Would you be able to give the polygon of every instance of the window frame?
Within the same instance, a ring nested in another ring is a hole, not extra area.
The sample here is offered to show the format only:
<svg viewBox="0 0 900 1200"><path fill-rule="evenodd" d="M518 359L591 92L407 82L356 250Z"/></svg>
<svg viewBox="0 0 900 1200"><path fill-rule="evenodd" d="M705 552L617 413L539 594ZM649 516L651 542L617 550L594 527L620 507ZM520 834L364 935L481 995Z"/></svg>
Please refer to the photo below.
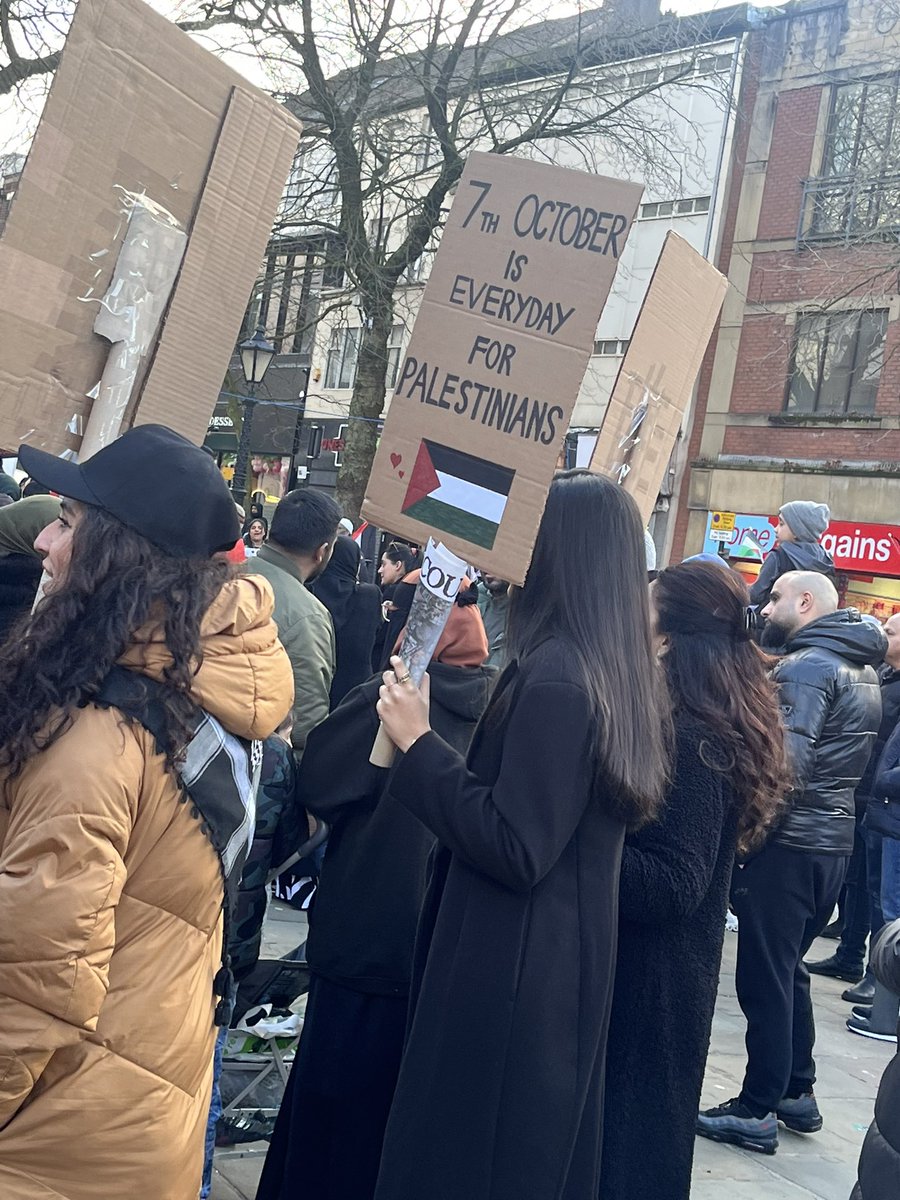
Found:
<svg viewBox="0 0 900 1200"><path fill-rule="evenodd" d="M884 363L884 353L890 314L887 308L844 310L836 312L798 312L794 328L782 411L787 414L818 416L845 416L851 413L872 414L877 411L878 395ZM847 376L846 392L841 407L821 407L822 390L826 385L825 368L829 349L834 340L833 323L855 317L852 360ZM797 356L801 333L801 324L810 323L811 332L815 330L814 322L824 322L824 331L818 352L813 405L804 408L790 401L797 373ZM881 358L871 406L860 407L853 399L854 388L858 385L863 365L860 361L860 349L863 321L865 317L879 318L883 327L880 346Z"/></svg>
<svg viewBox="0 0 900 1200"><path fill-rule="evenodd" d="M326 358L324 390L347 391L354 387L358 363L359 341L361 330L359 326L334 325L331 330ZM348 373L346 369L348 361L352 363ZM348 383L340 383L343 378L348 378ZM347 353L352 347L352 356Z"/></svg>

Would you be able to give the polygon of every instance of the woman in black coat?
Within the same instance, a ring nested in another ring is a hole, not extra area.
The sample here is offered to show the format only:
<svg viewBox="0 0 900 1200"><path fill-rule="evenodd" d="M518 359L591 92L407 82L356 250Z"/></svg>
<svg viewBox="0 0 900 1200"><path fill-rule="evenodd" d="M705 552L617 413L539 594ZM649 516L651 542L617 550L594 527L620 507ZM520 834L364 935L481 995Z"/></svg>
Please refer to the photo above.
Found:
<svg viewBox="0 0 900 1200"><path fill-rule="evenodd" d="M334 709L348 692L369 678L371 659L377 634L382 621L380 592L376 585L358 582L361 559L360 547L352 538L341 536L336 540L331 559L319 578L309 588L330 612L334 628L336 666L330 693L330 710Z"/></svg>
<svg viewBox="0 0 900 1200"><path fill-rule="evenodd" d="M332 827L306 950L312 978L301 1041L264 1166L256 1200L293 1200L298 1197L371 1200L375 1189L383 1138L403 1048L416 926L424 892L434 835L388 793L391 773L371 765L368 758L379 727L375 707L381 677L362 683L309 737L301 767L301 788L312 811ZM432 721L444 740L464 754L486 705L495 672L483 665L489 649L478 607L454 607L430 665Z"/></svg>
<svg viewBox="0 0 900 1200"><path fill-rule="evenodd" d="M375 1200L597 1200L603 1118L603 1077L617 935L618 869L626 822L640 823L656 811L666 775L664 715L650 643L643 534L632 498L604 477L576 470L558 475L552 484L525 587L512 598L509 628L510 659L465 760L429 729L427 705L405 675L399 657L386 677L377 709L389 734L405 755L393 778L390 794L435 833L439 843L419 928L413 972L409 1034L385 1139Z"/></svg>
<svg viewBox="0 0 900 1200"><path fill-rule="evenodd" d="M664 570L650 589L655 633L675 714L676 761L674 778L659 820L626 839L620 883L619 951L607 1059L605 1135L600 1200L688 1200L696 1121L717 991L730 878L737 844L746 852L759 846L777 815L787 783L777 695L766 674L766 658L751 639L745 611L750 598L740 577L725 566L696 561Z"/></svg>

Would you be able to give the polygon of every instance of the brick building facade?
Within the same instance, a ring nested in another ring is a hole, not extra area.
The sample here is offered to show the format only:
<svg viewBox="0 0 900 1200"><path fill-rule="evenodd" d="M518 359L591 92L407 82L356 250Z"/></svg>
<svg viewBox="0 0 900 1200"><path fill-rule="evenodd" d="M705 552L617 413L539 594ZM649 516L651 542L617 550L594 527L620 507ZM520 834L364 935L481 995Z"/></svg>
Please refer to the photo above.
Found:
<svg viewBox="0 0 900 1200"><path fill-rule="evenodd" d="M719 327L703 365L687 450L689 462L675 515L670 559L708 547L709 513L718 510L767 517L790 499L827 501L838 527L900 524L900 7L891 1L843 0L825 3L799 0L771 15L749 36L719 264L732 283ZM900 602L900 583L857 570L848 581L864 609L867 594Z"/></svg>

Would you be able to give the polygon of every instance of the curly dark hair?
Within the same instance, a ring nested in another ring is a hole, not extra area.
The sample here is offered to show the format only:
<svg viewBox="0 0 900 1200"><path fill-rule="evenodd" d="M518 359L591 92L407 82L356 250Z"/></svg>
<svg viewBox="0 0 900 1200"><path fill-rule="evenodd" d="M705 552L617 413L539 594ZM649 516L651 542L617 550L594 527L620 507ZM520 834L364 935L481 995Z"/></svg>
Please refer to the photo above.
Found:
<svg viewBox="0 0 900 1200"><path fill-rule="evenodd" d="M687 562L662 570L652 587L657 632L667 638L667 650L662 659L675 712L689 712L714 734L728 758L721 763L721 752L708 746L704 761L727 774L739 805L738 852L743 857L759 849L781 813L790 784L782 719L776 688L767 673L773 661L750 638L746 613L750 597L742 578L728 567L704 562Z"/></svg>
<svg viewBox="0 0 900 1200"><path fill-rule="evenodd" d="M172 662L165 668L163 705L168 745L182 748L190 732L190 686L202 659L200 637L201 619L233 570L225 561L179 558L169 555L98 507L79 506L80 518L73 532L71 559L63 587L46 595L34 613L24 619L0 649L0 766L14 779L31 757L52 745L71 727L73 711L88 704L98 693L107 674L126 649L136 631L154 618L161 620ZM174 754L168 754L169 766L174 766Z"/></svg>

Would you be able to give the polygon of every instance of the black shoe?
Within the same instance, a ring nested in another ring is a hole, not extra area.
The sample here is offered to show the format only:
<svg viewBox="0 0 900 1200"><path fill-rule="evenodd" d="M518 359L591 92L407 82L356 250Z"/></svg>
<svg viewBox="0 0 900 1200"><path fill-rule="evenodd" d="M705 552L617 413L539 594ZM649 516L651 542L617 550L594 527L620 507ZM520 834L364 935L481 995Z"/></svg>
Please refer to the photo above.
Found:
<svg viewBox="0 0 900 1200"><path fill-rule="evenodd" d="M871 1017L873 1006L872 1004L862 1004L860 1005L854 1005L851 1010L852 1014L855 1016L869 1021Z"/></svg>
<svg viewBox="0 0 900 1200"><path fill-rule="evenodd" d="M744 1148L771 1155L776 1152L778 1145L778 1125L775 1113L771 1112L762 1118L755 1117L738 1097L698 1114L696 1133L713 1141L737 1145Z"/></svg>
<svg viewBox="0 0 900 1200"><path fill-rule="evenodd" d="M811 963L804 963L811 974L824 976L846 981L855 984L862 980L864 973L862 968L846 968L834 955L826 959Z"/></svg>
<svg viewBox="0 0 900 1200"><path fill-rule="evenodd" d="M864 1037L888 1043L897 1043L896 1027L893 1031L875 1029L871 1024L871 1020L863 1017L853 1015L847 1019L846 1025L849 1031Z"/></svg>
<svg viewBox="0 0 900 1200"><path fill-rule="evenodd" d="M823 1120L815 1099L814 1093L810 1092L797 1098L784 1098L778 1106L776 1114L778 1119L790 1130L800 1133L814 1133L820 1131L823 1126Z"/></svg>
<svg viewBox="0 0 900 1200"><path fill-rule="evenodd" d="M842 999L852 1004L871 1005L875 994L875 983L868 971L861 981L853 987L846 989L842 994Z"/></svg>
<svg viewBox="0 0 900 1200"><path fill-rule="evenodd" d="M842 919L838 918L825 927L819 936L823 938L839 941L841 939L843 930L843 924Z"/></svg>

